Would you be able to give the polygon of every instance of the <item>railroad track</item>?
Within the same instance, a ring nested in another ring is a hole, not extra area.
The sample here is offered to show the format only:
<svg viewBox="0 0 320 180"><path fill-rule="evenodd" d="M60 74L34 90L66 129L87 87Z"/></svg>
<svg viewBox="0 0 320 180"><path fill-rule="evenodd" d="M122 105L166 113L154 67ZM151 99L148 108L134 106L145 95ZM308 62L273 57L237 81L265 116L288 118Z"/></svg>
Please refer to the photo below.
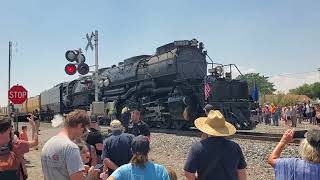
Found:
<svg viewBox="0 0 320 180"><path fill-rule="evenodd" d="M258 132L242 131L237 131L236 134L233 135L228 138L235 139L244 139L261 141L278 142L279 142L282 136L282 134L262 133ZM194 128L192 128L188 130L182 130L164 129L152 128L149 130L153 133L159 133L170 134L180 136L196 137L200 137L201 133L200 131ZM295 145L300 144L301 139L294 139L294 140L291 144ZM104 132L107 132L108 127L106 126L102 126L102 129L100 129Z"/></svg>
<svg viewBox="0 0 320 180"><path fill-rule="evenodd" d="M256 132L242 131L238 131L233 135L229 137L232 139L244 139L253 140L264 141L275 142L279 142L282 136L282 134L262 133ZM184 130L180 130L162 129L151 129L151 132L155 133L159 133L172 134L182 136L196 137L200 137L201 132L196 129ZM294 144L299 144L301 139L296 139L291 143Z"/></svg>

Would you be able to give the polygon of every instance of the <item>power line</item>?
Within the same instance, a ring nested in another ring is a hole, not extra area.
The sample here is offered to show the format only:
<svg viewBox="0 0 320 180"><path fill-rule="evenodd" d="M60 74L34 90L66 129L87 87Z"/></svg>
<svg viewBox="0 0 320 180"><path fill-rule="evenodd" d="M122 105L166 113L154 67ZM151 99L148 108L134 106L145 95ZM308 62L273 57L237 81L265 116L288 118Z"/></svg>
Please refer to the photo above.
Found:
<svg viewBox="0 0 320 180"><path fill-rule="evenodd" d="M309 74L314 73L319 71L315 70L313 71L302 72L292 73L288 73L275 75L267 76L269 77L284 76L292 76L304 74Z"/></svg>

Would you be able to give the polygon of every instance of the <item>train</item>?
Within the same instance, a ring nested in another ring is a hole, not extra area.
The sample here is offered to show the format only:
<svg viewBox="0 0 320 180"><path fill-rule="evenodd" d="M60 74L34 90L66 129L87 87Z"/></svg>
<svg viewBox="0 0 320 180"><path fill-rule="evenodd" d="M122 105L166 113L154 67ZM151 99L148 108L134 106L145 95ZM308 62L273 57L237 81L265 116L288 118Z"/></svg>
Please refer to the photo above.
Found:
<svg viewBox="0 0 320 180"><path fill-rule="evenodd" d="M250 129L254 128L254 123L250 118L250 109L252 102L249 95L247 81L231 79L232 73L223 71L228 68L224 65L211 62L207 62L208 55L203 43L195 39L190 40L178 40L164 45L157 48L155 54L149 55L142 55L131 57L120 62L116 65L99 69L98 73L99 77L99 100L105 103L106 112L112 108L115 111L116 117L120 118L122 109L126 107L130 109L136 109L140 110L142 119L151 127L181 129L193 126L193 123L196 118L204 115L203 107L209 103L222 112L230 123L234 124L237 129ZM28 99L22 106L18 114L22 116L29 112L38 111L41 120L47 121L53 118L53 115L66 113L78 108L90 110L90 106L94 100L94 78L91 74L71 81L60 83L49 89L42 92L37 96ZM205 95L205 85L210 88L210 94Z"/></svg>

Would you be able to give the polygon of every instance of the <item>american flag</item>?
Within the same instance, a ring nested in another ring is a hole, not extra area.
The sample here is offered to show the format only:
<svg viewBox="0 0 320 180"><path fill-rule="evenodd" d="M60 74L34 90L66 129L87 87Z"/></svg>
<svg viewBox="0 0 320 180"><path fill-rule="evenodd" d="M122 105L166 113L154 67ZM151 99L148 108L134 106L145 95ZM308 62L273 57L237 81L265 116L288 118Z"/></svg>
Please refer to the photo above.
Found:
<svg viewBox="0 0 320 180"><path fill-rule="evenodd" d="M204 89L205 96L205 100L207 100L210 95L211 90L210 85L207 81L207 78L205 78Z"/></svg>

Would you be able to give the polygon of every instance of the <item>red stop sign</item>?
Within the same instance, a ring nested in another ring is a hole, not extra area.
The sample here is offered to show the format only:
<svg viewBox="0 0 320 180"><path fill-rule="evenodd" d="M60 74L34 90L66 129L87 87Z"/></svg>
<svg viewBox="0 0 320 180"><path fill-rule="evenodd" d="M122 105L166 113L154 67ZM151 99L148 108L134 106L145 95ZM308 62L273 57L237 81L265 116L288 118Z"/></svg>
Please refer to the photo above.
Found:
<svg viewBox="0 0 320 180"><path fill-rule="evenodd" d="M14 85L16 86L12 86L8 92L8 97L10 101L14 104L22 104L27 98L27 91L24 87L19 85Z"/></svg>

